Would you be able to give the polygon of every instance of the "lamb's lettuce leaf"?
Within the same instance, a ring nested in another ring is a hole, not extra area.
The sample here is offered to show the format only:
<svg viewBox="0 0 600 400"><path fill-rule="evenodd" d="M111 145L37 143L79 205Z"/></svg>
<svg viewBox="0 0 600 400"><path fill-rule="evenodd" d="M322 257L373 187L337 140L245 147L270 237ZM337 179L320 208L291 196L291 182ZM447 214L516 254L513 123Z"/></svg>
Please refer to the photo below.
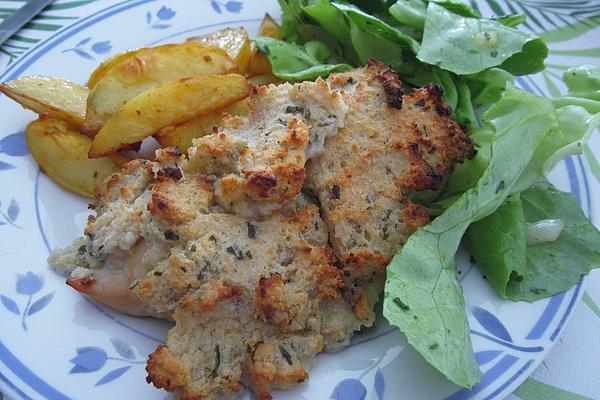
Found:
<svg viewBox="0 0 600 400"><path fill-rule="evenodd" d="M421 61L461 75L477 73L493 67L499 67L517 75L529 74L542 70L544 66L544 60L548 53L548 49L544 42L538 37L504 25L494 20L460 16L435 3L429 3L422 41L417 57Z"/></svg>
<svg viewBox="0 0 600 400"><path fill-rule="evenodd" d="M552 125L548 123L544 107L539 102L548 101L513 87L509 87L499 102L487 111L483 117L485 124L494 131L489 164L476 184L465 192L438 217L412 235L387 268L387 276L384 299L384 317L403 331L414 348L432 365L458 385L469 387L478 382L481 376L472 350L462 291L457 279L454 258L461 239L470 224L493 213L509 194L513 185L526 167L540 142Z"/></svg>

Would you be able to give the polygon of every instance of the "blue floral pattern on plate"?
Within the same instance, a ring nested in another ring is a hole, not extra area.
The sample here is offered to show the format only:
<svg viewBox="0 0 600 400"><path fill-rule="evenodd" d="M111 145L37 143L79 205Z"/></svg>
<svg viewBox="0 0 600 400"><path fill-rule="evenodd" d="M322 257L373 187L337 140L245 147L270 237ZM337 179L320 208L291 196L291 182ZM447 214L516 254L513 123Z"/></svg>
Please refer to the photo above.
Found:
<svg viewBox="0 0 600 400"><path fill-rule="evenodd" d="M3 211L2 207L2 203L0 201L0 226L9 225L15 228L24 229L16 223L18 217L20 212L20 208L17 202L12 198L6 211Z"/></svg>
<svg viewBox="0 0 600 400"><path fill-rule="evenodd" d="M17 302L9 297L0 294L0 300L6 310L16 315L21 317L21 326L24 331L28 331L27 318L43 310L52 300L54 296L54 292L47 293L34 301L33 296L39 292L43 287L45 282L43 274L38 274L28 271L25 275L17 274L16 288L16 292L21 295L28 297L26 304L22 312Z"/></svg>
<svg viewBox="0 0 600 400"><path fill-rule="evenodd" d="M14 157L20 157L28 155L29 151L26 143L24 133L22 132L18 132L16 133L10 134L0 139L0 154L3 154ZM8 170L16 168L15 166L9 163L0 160L0 171Z"/></svg>
<svg viewBox="0 0 600 400"><path fill-rule="evenodd" d="M116 380L131 368L135 364L145 364L145 360L138 360L133 348L127 343L111 336L110 340L115 350L121 357L110 357L104 349L94 346L81 347L76 349L76 355L69 360L73 365L68 374L91 373L101 371L109 360L130 364L112 369L106 373L96 382L94 386L100 386Z"/></svg>
<svg viewBox="0 0 600 400"><path fill-rule="evenodd" d="M212 7L217 13L222 14L223 7L226 11L233 13L239 13L242 9L243 5L242 2L238 1L231 0L226 2L220 2L215 0L211 0L210 2Z"/></svg>
<svg viewBox="0 0 600 400"><path fill-rule="evenodd" d="M376 367L377 369L374 375L373 386L377 400L383 400L385 389L385 379L382 371L379 365L383 360L382 358L377 358L379 359L366 360L365 368L358 378L346 378L339 382L334 388L330 396L331 399L336 400L363 400L366 398L368 391L366 387L361 380L371 371ZM391 333L394 330L391 330L383 334Z"/></svg>
<svg viewBox="0 0 600 400"><path fill-rule="evenodd" d="M470 321L477 352L477 360L486 374L486 382L480 386L489 392L500 391L505 395L507 388L517 382L538 362L554 340L577 297L577 291L567 294L553 303L556 307L543 314L541 309L533 309L523 323L513 319L511 313L498 307L498 301L493 297L476 298L477 301L468 301L469 304L483 305L484 310L475 312L471 309ZM53 334L64 327L59 323L57 331L50 323L43 327L33 325L37 322L34 318L54 316L59 320L65 315L74 318L81 309L74 305L73 310L46 306L46 312L27 320L30 327L28 334L28 344L32 352L65 361L72 359L70 367L62 369L65 379L49 381L58 390L64 390L76 398L103 399L108 397L104 394L109 382L128 387L131 378L131 390L143 390L147 387L137 376L134 382L135 363L143 364L142 356L151 350L146 336L140 336L141 339L130 339L136 350L131 359L122 355L108 344L106 333L73 325L68 325L70 329L88 332L89 336L81 335L82 341L68 343L67 349L73 349L65 354L63 350L59 352L47 345ZM166 23L183 32L193 29L202 33L218 29L215 25L224 26L233 25L232 21L226 22L227 13L237 13L231 19L242 17L259 24L263 12L263 1L255 3L260 4L261 14L254 15L250 12L254 6L248 2L234 1L222 0L218 1L203 0L203 15L188 11L187 3L174 1L165 4L178 12L169 19L165 19L174 11L158 2L153 2L152 8L148 7L149 2L121 2L112 10L108 10L114 15L118 14L113 10L132 10L127 19L129 25L125 28L137 29L138 38L145 33L154 33L159 40L162 32L170 32L170 30L153 30L148 26L155 23ZM14 64L14 68L4 73L4 80L13 79L20 75L35 73L26 62L32 58L31 66L43 68L44 73L75 79L80 79L77 74L69 75L73 70L64 64L64 55L60 54L63 49L76 43L83 38L89 39L85 43L79 44L79 48L94 57L109 46L111 51L119 51L139 44L130 40L131 36L119 34L114 28L117 22L109 18L108 12L103 11L98 14L98 21L106 15L104 26L99 22L90 23L90 19L75 23L74 28L68 28L52 41L58 47L52 48L43 43L29 54L41 56L37 62L33 57L26 57ZM11 134L0 139L0 164L0 170L11 170L0 175L9 186L11 179L20 179L22 184L3 195L1 209L7 216L12 197L20 205L21 214L12 212L16 221L20 224L29 227L37 223L44 239L43 226L46 221L55 221L57 217L64 218L64 214L52 214L61 200L48 194L43 184L38 187L38 180L35 181L35 190L28 186L25 191L26 183L32 181L29 166L31 161L15 163L16 158L27 155L23 134ZM376 358L370 358L374 353L367 353L360 347L359 359L350 371L354 371L331 381L328 376L319 396L310 396L310 398L322 398L335 392L335 398L346 400L357 398L342 396L347 392L344 388L363 387L357 394L364 393L364 398L381 400L384 396L388 399L398 398L399 377L393 370L389 358L374 366ZM20 264L12 262L25 253L36 250L34 245L28 246L22 252L3 259L5 272L1 294L8 295L0 299L0 318L8 327L2 339L5 345L19 357L20 349L12 344L10 340L20 341L24 332L10 323L18 324L23 313L27 295L14 294L14 283L12 278L17 271L23 273L23 280L28 275L18 270ZM585 200L588 190L585 181L585 171L572 163L567 165L572 190ZM30 389L41 380L46 379L46 371L28 359L28 367L41 375L35 379L19 374L18 363L12 370L17 378L18 385ZM15 123L10 126L6 125L3 135L20 130L30 118L19 111L19 115L13 119L12 109L4 108L3 121ZM115 326L119 329L127 327L116 313L97 311L99 319L108 317L110 321L107 326ZM48 281L45 286L46 290L40 289L32 297L31 303L35 303L42 294L55 288L58 294L64 285L57 281L51 285ZM15 235L15 242L25 236L17 236L12 233L23 233L9 228L11 224L5 223L4 229L0 228L0 233L4 232L3 241L9 243ZM468 285L473 285L479 277L476 267L471 272L470 267L460 277ZM519 324L541 325L530 338L519 335L525 329L515 328ZM488 395L482 392L478 395L473 391L452 398L483 398ZM40 212L22 199L31 194L35 197L36 205L41 211L41 218ZM508 357L514 360L512 369L520 371L516 375L501 361ZM91 378L91 383L73 386L74 381L86 382L80 375ZM350 349L339 355L349 360L354 351ZM164 395L158 392L155 397L152 395L139 398L163 399ZM147 14L149 9L151 22L147 24L144 18ZM0 362L11 368L12 364L0 358ZM139 331L143 331L146 327L132 324ZM375 340L386 340L377 332ZM81 370L68 373L70 368L74 369L78 365ZM219 21L214 21L217 13L223 16ZM177 40L185 39L181 33L177 33ZM27 232L34 242L35 232ZM95 384L100 387L96 390L91 390L90 386ZM56 243L56 238L49 240L50 246ZM48 398L68 398L64 396L48 396ZM487 374L491 369L495 369L496 374ZM362 374L362 370L369 370L368 375ZM103 39L98 42L87 38ZM275 11L270 10L271 15L277 16ZM52 57L60 61L51 63ZM503 5L507 2L503 0L497 2ZM96 63L88 62L87 68ZM337 391L333 390L336 385L340 386ZM61 314L52 314L58 309ZM90 364L85 364L86 356ZM105 57L97 56L98 61ZM50 300L48 305L55 306ZM29 340L39 337L38 341ZM529 353L526 349L535 349ZM7 387L1 381L0 386ZM90 24L86 28L83 23ZM0 101L8 101L4 97ZM9 168L3 168L7 163ZM70 323L67 317L66 324Z"/></svg>
<svg viewBox="0 0 600 400"><path fill-rule="evenodd" d="M110 40L104 41L100 41L92 43L91 46L87 47L88 44L92 41L92 37L88 37L83 39L75 45L75 47L65 49L62 51L63 53L72 52L81 57L88 60L95 60L94 54L97 55L103 55L108 53L112 50L112 46Z"/></svg>
<svg viewBox="0 0 600 400"><path fill-rule="evenodd" d="M479 336L510 349L528 353L542 352L545 349L541 346L524 346L515 344L512 337L507 329L501 321L493 314L489 311L481 307L473 307L472 314L477 321L485 330L488 334L472 329L471 330L471 334ZM482 356L484 361L491 355L487 353L487 356Z"/></svg>
<svg viewBox="0 0 600 400"><path fill-rule="evenodd" d="M154 15L149 11L146 14L146 24L152 29L156 29L163 30L171 27L171 24L164 22L170 20L176 15L175 11L163 5Z"/></svg>

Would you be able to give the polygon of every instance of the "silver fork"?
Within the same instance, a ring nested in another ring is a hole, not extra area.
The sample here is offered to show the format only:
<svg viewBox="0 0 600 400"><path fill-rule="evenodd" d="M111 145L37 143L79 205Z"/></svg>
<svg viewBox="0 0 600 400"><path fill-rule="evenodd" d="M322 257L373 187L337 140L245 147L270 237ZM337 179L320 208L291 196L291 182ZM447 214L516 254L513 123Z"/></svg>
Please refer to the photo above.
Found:
<svg viewBox="0 0 600 400"><path fill-rule="evenodd" d="M35 16L41 12L46 6L53 2L53 0L31 0L11 15L4 19L0 24L0 45L18 31Z"/></svg>

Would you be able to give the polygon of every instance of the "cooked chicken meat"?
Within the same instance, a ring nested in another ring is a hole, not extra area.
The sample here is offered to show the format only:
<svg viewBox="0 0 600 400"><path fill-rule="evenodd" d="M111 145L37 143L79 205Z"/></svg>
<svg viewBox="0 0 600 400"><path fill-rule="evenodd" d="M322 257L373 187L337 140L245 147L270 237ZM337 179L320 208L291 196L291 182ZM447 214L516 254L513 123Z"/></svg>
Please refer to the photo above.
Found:
<svg viewBox="0 0 600 400"><path fill-rule="evenodd" d="M98 188L95 206L98 215L90 220L84 236L65 250L55 252L49 259L50 264L64 272L71 272L67 284L101 302L133 315L148 315L174 319L176 324L167 339L167 346L158 348L151 356L148 366L149 382L175 392L181 397L212 398L230 397L247 386L260 397L266 397L273 388L287 388L307 380L307 366L317 353L324 350L333 351L348 344L353 332L374 322L374 314L365 302L362 288L346 286L342 271L335 266L335 258L329 245L327 231L316 206L302 196L297 197L279 212L260 220L224 213L215 202L212 182L202 175L181 172L179 165L185 161L171 150L161 150L156 161L132 161Z"/></svg>
<svg viewBox="0 0 600 400"><path fill-rule="evenodd" d="M249 115L245 117L227 117L216 133L195 139L189 151L189 161L184 170L216 177L215 192L218 204L226 210L246 217L265 216L280 208L299 193L305 178L305 164L307 160L322 153L324 140L335 133L344 123L346 107L339 94L331 91L326 81L319 79L315 82L254 87L251 91L249 103Z"/></svg>
<svg viewBox="0 0 600 400"><path fill-rule="evenodd" d="M270 389L292 387L308 379L307 365L319 351L335 350L349 343L351 333L374 320L371 312L364 321L355 316L351 303L344 298L353 296L344 283L342 271L334 266L335 257L327 244L327 233L315 205L304 205L287 215L277 214L263 221L249 221L236 215L214 214L198 218L191 240L184 246L172 250L170 258L139 282L139 294L144 302L164 313L175 307L173 315L176 325L168 334L166 346L160 347L150 357L148 365L148 381L175 393L180 398L227 398L247 385L260 398L269 398Z"/></svg>
<svg viewBox="0 0 600 400"><path fill-rule="evenodd" d="M430 221L426 208L410 199L408 194L429 189L438 189L454 164L473 156L473 146L467 135L449 116L451 112L443 103L441 89L433 85L417 89L410 94L404 94L398 75L379 62L371 61L367 66L345 73L332 74L328 80L332 88L340 93L348 107L344 127L335 135L325 140L325 153L308 163L306 186L316 194L321 204L321 213L328 227L331 243L346 272L363 280L371 279L373 274L382 273L394 254L415 230Z"/></svg>
<svg viewBox="0 0 600 400"><path fill-rule="evenodd" d="M374 322L373 308L387 262L414 231L430 220L424 207L410 199L411 193L438 188L455 163L473 155L473 146L464 132L449 116L450 111L442 102L440 89L432 85L405 95L398 76L378 62L369 62L369 66L314 82L255 88L251 95L249 117L226 117L220 129L195 141L186 158L173 149L159 150L155 161L133 160L96 189L95 217L90 217L85 236L66 249L54 251L48 262L57 270L70 275L67 284L97 300L130 314L174 319L175 327L168 333L167 343L149 356L147 380L183 399L230 398L247 386L260 398L268 399L273 388L290 388L308 379L307 365L320 350L334 351L347 344L353 332ZM299 192L303 186L318 199L320 207Z"/></svg>
<svg viewBox="0 0 600 400"><path fill-rule="evenodd" d="M207 213L214 202L214 193L211 182L199 176L183 180L178 164L180 153L167 149L158 152L157 161L135 160L126 164L121 172L113 175L97 188L95 203L91 205L96 211L96 217L89 217L84 237L79 239L72 245L63 250L57 249L48 259L49 265L63 274L70 274L68 284L81 292L118 310L139 316L158 316L131 291L130 287L161 261L169 256L170 249L177 244L176 233L177 227L194 219L197 213Z"/></svg>

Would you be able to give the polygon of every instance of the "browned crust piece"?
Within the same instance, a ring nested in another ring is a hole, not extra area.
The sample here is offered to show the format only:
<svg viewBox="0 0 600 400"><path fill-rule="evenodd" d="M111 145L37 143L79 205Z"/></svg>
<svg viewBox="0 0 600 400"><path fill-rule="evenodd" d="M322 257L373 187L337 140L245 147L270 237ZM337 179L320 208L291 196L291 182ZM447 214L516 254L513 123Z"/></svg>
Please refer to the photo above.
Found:
<svg viewBox="0 0 600 400"><path fill-rule="evenodd" d="M326 81L320 79L315 82L304 82L292 85L251 87L248 116L226 116L214 133L194 140L189 150L189 161L185 167L186 171L215 177L216 201L224 210L248 217L262 217L271 214L299 194L305 179L305 161L318 151L324 138L336 132L343 123L345 108L340 95L332 91Z"/></svg>
<svg viewBox="0 0 600 400"><path fill-rule="evenodd" d="M418 89L409 94L404 93L398 75L378 61L370 61L367 66L345 73L332 74L328 79L333 89L340 91L349 108L345 127L326 141L324 155L308 163L307 186L316 193L321 203L321 212L329 229L331 241L337 256L351 276L369 279L375 273L382 272L398 249L417 228L430 222L426 209L409 198L411 192L438 189L455 164L473 156L473 145L461 127L449 117L452 111L443 103L441 88L431 85Z"/></svg>
<svg viewBox="0 0 600 400"><path fill-rule="evenodd" d="M176 325L168 334L167 347L159 347L148 361L148 381L174 392L181 399L228 398L245 387L251 388L259 399L267 399L274 388L286 389L303 382L308 378L307 365L314 356L325 348L346 342L353 331L362 325L344 294L353 292L344 285L343 272L334 266L335 258L327 243L327 236L315 205L305 205L287 216L276 214L263 221L249 221L234 215L207 215L207 225L197 228L205 235L172 252L170 257L140 281L138 293L145 303L159 307L173 306Z"/></svg>

